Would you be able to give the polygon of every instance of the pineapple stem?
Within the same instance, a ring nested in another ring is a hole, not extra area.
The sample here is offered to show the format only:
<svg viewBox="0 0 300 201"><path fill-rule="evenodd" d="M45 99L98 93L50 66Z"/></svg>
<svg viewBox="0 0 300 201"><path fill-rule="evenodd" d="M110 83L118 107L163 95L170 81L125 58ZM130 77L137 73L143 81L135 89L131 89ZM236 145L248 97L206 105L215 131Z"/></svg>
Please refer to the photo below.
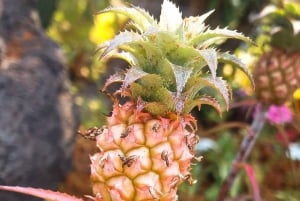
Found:
<svg viewBox="0 0 300 201"><path fill-rule="evenodd" d="M245 162L248 158L252 150L257 138L258 138L265 123L265 110L260 110L255 116L250 128L250 132L247 133L244 137L239 150L232 165L231 169L221 187L221 189L218 196L217 201L224 201L226 198L237 175L238 175L240 168L235 164L239 164Z"/></svg>

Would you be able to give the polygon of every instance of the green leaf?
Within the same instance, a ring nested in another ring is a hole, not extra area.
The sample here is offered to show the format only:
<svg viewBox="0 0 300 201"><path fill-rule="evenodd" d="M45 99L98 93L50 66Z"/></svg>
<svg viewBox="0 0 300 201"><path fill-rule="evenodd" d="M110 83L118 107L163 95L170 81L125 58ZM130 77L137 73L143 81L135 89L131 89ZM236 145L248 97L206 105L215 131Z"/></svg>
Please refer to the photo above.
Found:
<svg viewBox="0 0 300 201"><path fill-rule="evenodd" d="M198 50L192 47L184 45L178 44L180 45L174 46L177 48L173 48L175 49L169 51L167 55L167 59L171 61L173 63L177 65L184 66L192 68L196 68L199 70L203 67L207 65L207 63L204 59L203 57ZM175 45L177 44L172 43Z"/></svg>
<svg viewBox="0 0 300 201"><path fill-rule="evenodd" d="M160 102L147 102L145 105L145 109L150 113L154 115L163 115L167 113L169 111L167 105L163 104Z"/></svg>
<svg viewBox="0 0 300 201"><path fill-rule="evenodd" d="M185 85L190 77L191 73L192 73L192 69L191 69L184 67L180 66L170 63L171 66L174 74L175 75L176 83L176 97L179 97L181 94L185 86Z"/></svg>
<svg viewBox="0 0 300 201"><path fill-rule="evenodd" d="M204 50L199 50L199 52L206 62L209 68L213 79L216 79L216 71L218 66L217 53L215 49L202 49Z"/></svg>
<svg viewBox="0 0 300 201"><path fill-rule="evenodd" d="M103 10L97 13L98 14L109 12L112 12L122 14L128 17L134 21L136 25L140 30L141 32L145 32L150 26L154 26L158 24L157 23L155 19L146 11L145 10L135 6L130 7L132 8L126 7L111 7Z"/></svg>
<svg viewBox="0 0 300 201"><path fill-rule="evenodd" d="M239 59L235 56L227 52L223 52L225 53L218 53L218 61L225 63L230 64L244 72L250 80L253 87L255 86L255 84L252 75L244 63Z"/></svg>
<svg viewBox="0 0 300 201"><path fill-rule="evenodd" d="M199 49L211 47L209 46L216 44L223 42L228 39L238 39L246 42L253 43L251 39L238 32L234 30L230 30L226 28L217 28L213 30L209 29L203 33L196 36L192 38L189 42L189 44L195 46Z"/></svg>
<svg viewBox="0 0 300 201"><path fill-rule="evenodd" d="M193 108L198 107L199 111L203 104L212 106L218 113L221 117L222 112L221 107L218 101L214 98L210 96L201 96L201 97L197 99L189 100L185 105L184 110L183 108L183 113L189 113Z"/></svg>
<svg viewBox="0 0 300 201"><path fill-rule="evenodd" d="M159 26L160 30L165 31L171 32L175 33L182 24L183 19L182 18L182 13L180 12L178 7L170 1L168 0L164 0L161 9L161 13L160 17Z"/></svg>
<svg viewBox="0 0 300 201"><path fill-rule="evenodd" d="M126 51L131 53L136 60L142 70L148 73L158 73L163 70L161 66L160 66L163 61L163 56L162 52L158 46L154 43L150 41L136 41L129 43L125 46L119 47L122 49Z"/></svg>
<svg viewBox="0 0 300 201"><path fill-rule="evenodd" d="M202 79L207 81L206 86L212 87L213 88L217 90L222 97L225 103L226 107L227 111L229 107L229 97L231 97L231 93L229 89L230 89L227 83L221 78L223 77L216 77L215 79L208 77Z"/></svg>
<svg viewBox="0 0 300 201"><path fill-rule="evenodd" d="M106 81L102 89L104 91L106 91L107 87L112 84L115 83L122 83L124 80L125 76L123 71L119 71L109 77Z"/></svg>
<svg viewBox="0 0 300 201"><path fill-rule="evenodd" d="M110 56L113 58L118 58L123 60L127 62L130 66L134 66L138 65L138 62L136 58L129 52L121 51L123 52L117 52Z"/></svg>
<svg viewBox="0 0 300 201"><path fill-rule="evenodd" d="M128 85L129 85L133 82L149 74L145 72L138 68L139 67L134 66L129 69L128 70L125 74L125 76L122 88L124 89L128 87Z"/></svg>
<svg viewBox="0 0 300 201"><path fill-rule="evenodd" d="M142 39L142 37L140 34L133 32L129 31L125 31L120 33L111 40L106 42L98 47L97 50L99 50L105 48L105 49L102 54L101 53L100 59L107 55L107 54L121 45L134 41L137 41Z"/></svg>
<svg viewBox="0 0 300 201"><path fill-rule="evenodd" d="M190 40L188 39L192 38L201 33L205 30L207 29L207 27L204 22L214 11L215 10L212 10L200 16L194 17L192 16L184 19L184 23L183 25L185 33L185 39Z"/></svg>

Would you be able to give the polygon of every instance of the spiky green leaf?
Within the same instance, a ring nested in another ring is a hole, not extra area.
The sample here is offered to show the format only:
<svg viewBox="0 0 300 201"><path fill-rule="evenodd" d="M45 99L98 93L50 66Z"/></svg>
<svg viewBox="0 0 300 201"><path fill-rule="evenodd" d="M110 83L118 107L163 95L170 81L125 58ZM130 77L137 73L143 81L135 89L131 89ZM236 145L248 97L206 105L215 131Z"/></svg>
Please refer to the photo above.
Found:
<svg viewBox="0 0 300 201"><path fill-rule="evenodd" d="M204 21L215 11L213 10L210 11L200 16L194 17L192 16L184 19L183 30L184 28L185 35L184 35L186 40L188 40L203 32L206 28L207 30L207 25L205 25Z"/></svg>
<svg viewBox="0 0 300 201"><path fill-rule="evenodd" d="M176 83L176 96L179 97L179 96L182 92L188 80L189 79L192 72L192 69L180 66L170 63L174 74L175 75Z"/></svg>
<svg viewBox="0 0 300 201"><path fill-rule="evenodd" d="M207 81L206 86L212 87L212 88L216 89L219 94L220 94L223 99L225 103L226 108L228 111L229 105L229 98L231 97L231 93L230 88L226 82L226 81L221 78L223 77L217 77L214 79L211 77L205 77L207 78L203 78L203 80Z"/></svg>
<svg viewBox="0 0 300 201"><path fill-rule="evenodd" d="M133 82L149 74L143 71L139 68L135 66L132 66L125 74L125 76L122 88L127 88L129 84L130 85Z"/></svg>
<svg viewBox="0 0 300 201"><path fill-rule="evenodd" d="M203 58L206 62L209 68L213 79L217 78L216 77L216 73L218 65L217 54L216 50L209 48L211 49L207 49L199 50L199 52Z"/></svg>
<svg viewBox="0 0 300 201"><path fill-rule="evenodd" d="M110 56L113 58L118 58L123 60L127 62L130 66L134 66L138 65L138 62L136 58L129 52L121 51L123 52L117 52Z"/></svg>
<svg viewBox="0 0 300 201"><path fill-rule="evenodd" d="M189 44L195 46L200 49L209 47L212 45L214 45L224 41L228 39L236 39L244 41L249 43L253 43L251 39L238 32L234 30L230 30L227 28L221 28L217 27L217 28L212 30L210 29L206 30L205 32L198 35L192 38L189 42Z"/></svg>
<svg viewBox="0 0 300 201"><path fill-rule="evenodd" d="M213 107L221 117L222 111L221 106L218 101L214 98L210 96L205 96L203 95L197 99L193 99L188 101L185 105L185 106L183 110L184 113L189 113L193 108L198 107L198 108L200 111L201 105L209 105Z"/></svg>
<svg viewBox="0 0 300 201"><path fill-rule="evenodd" d="M160 30L165 31L171 32L175 33L182 24L183 19L182 18L182 13L180 12L178 7L170 1L168 0L164 0L161 9L161 13L160 17L159 26Z"/></svg>
<svg viewBox="0 0 300 201"><path fill-rule="evenodd" d="M134 6L130 7L111 7L103 10L97 13L98 14L109 12L112 12L121 14L126 16L132 20L134 20L133 21L139 29L142 32L146 31L150 26L154 26L158 24L157 23L156 21L148 12L141 8Z"/></svg>
<svg viewBox="0 0 300 201"><path fill-rule="evenodd" d="M252 75L244 63L239 59L235 56L231 54L228 52L224 52L222 53L218 53L218 61L224 63L230 64L239 69L247 75L247 76L250 80L253 87L255 86L255 84Z"/></svg>
<svg viewBox="0 0 300 201"><path fill-rule="evenodd" d="M106 91L108 86L109 86L114 83L123 83L125 76L123 71L119 71L109 77L104 84L103 88L101 89L104 91Z"/></svg>
<svg viewBox="0 0 300 201"><path fill-rule="evenodd" d="M119 33L115 38L111 40L104 43L98 47L98 50L101 49L105 48L103 52L100 57L101 58L102 58L107 55L107 54L121 45L131 42L141 40L142 38L143 37L139 34L131 31L126 31Z"/></svg>

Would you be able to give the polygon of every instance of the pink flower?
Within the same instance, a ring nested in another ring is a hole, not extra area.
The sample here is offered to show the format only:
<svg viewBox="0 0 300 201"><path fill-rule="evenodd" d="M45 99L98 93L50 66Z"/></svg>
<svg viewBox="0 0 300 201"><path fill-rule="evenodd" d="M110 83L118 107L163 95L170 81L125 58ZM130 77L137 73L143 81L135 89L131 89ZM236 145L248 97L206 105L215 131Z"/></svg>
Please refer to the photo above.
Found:
<svg viewBox="0 0 300 201"><path fill-rule="evenodd" d="M283 124L291 122L292 118L292 114L290 110L287 106L283 105L278 106L274 105L271 105L268 110L266 114L266 118L268 119L270 123L275 124Z"/></svg>

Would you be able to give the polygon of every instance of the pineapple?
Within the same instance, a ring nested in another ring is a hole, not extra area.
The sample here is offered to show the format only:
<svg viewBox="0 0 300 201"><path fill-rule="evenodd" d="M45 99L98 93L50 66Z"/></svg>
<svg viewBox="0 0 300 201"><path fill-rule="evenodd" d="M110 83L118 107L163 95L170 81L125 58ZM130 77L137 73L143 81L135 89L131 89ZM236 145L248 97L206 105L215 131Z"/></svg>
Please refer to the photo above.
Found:
<svg viewBox="0 0 300 201"><path fill-rule="evenodd" d="M256 85L256 91L257 99L262 103L266 105L272 105L270 104L280 105L291 99L293 93L300 85L300 8L300 4L295 1L282 0L274 4L266 6L258 16L263 26L263 34L269 36L268 40L265 44L264 52L254 68L253 75Z"/></svg>
<svg viewBox="0 0 300 201"><path fill-rule="evenodd" d="M192 160L201 160L195 154L194 147L199 140L195 132L197 128L195 118L189 113L196 105L200 109L202 104L212 105L220 115L223 107L228 108L231 93L230 88L222 78L217 76L218 62L231 64L246 73L251 80L251 76L243 63L233 55L228 52L223 52L218 49L218 45L230 38L251 42L249 38L238 32L224 28L211 29L204 24L205 19L213 12L211 11L200 16L182 19L182 15L178 8L168 0L163 1L159 23L146 11L138 7L110 7L98 13L112 12L125 15L131 19L126 30L120 33L111 40L99 46L100 58L105 59L113 57L124 59L129 64L129 68L124 72L118 72L110 77L104 85L102 91L107 93L109 86L114 83L121 83L120 88L109 94L113 101L112 115L108 117L106 126L101 128L95 127L90 129L85 133L86 137L95 140L100 151L91 157L91 177L94 195L93 199L97 201L148 201L152 200L169 201L177 200L177 188L184 181L194 184L190 171ZM118 100L119 95L127 98L125 104L120 104ZM205 94L204 88L212 88L216 93ZM211 97L215 94L219 94L217 98Z"/></svg>

